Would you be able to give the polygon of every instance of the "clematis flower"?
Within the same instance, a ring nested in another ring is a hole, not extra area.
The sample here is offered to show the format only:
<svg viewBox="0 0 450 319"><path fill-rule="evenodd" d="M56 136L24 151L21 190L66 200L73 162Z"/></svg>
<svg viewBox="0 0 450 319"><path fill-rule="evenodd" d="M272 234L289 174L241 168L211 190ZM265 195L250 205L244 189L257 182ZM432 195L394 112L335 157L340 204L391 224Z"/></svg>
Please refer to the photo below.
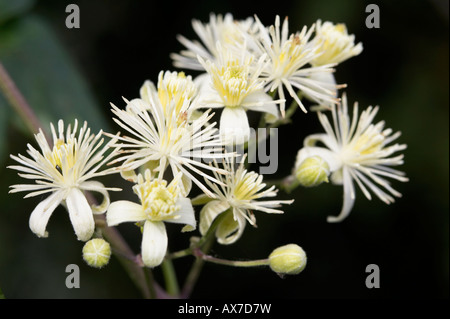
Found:
<svg viewBox="0 0 450 319"><path fill-rule="evenodd" d="M333 127L325 114L318 112L319 119L326 133L310 135L304 141L304 147L297 153L296 167L312 156L318 156L327 162L331 174L330 179L333 184L344 185L343 206L340 213L337 217L333 216L328 216L328 222L340 222L348 216L354 204L355 198L354 180L358 185L368 200L372 198L370 190L381 200L387 204L394 202L394 197L401 197L401 193L392 188L390 182L385 178L390 178L404 182L409 181L403 172L391 168L403 164L403 154L392 156L396 152L406 149L406 144L398 144L388 145L400 136L400 132L393 133L392 129L384 129L385 122L381 121L375 124L371 123L378 111L379 107L369 107L358 116L358 103L354 104L352 121L349 117L347 106L347 97L343 95L341 106L333 107L332 112ZM324 146L315 146L320 142Z"/></svg>
<svg viewBox="0 0 450 319"><path fill-rule="evenodd" d="M200 62L208 73L209 77L202 79L207 83L200 84L201 88L199 95L198 103L199 107L216 108L223 108L220 119L220 134L222 139L231 141L236 144L241 144L247 141L250 135L250 126L248 120L247 111L255 111L269 114L276 118L279 117L277 108L275 104L280 102L275 100L263 90L264 83L259 77L264 66L264 56L257 61L255 61L253 56L243 51L239 58L229 51L221 50L216 63L209 60L205 61L200 57L198 57Z"/></svg>
<svg viewBox="0 0 450 319"><path fill-rule="evenodd" d="M208 122L213 115L207 111L197 118L190 120L187 115L190 111L191 101L184 95L161 93L164 99L160 100L156 91L150 87L140 89L144 99L134 99L128 102L125 111L112 104L112 111L117 117L113 119L118 125L128 132L132 136L118 136L115 146L121 149L121 155L109 164L122 162L117 169L121 171L122 176L131 181L136 182L137 177L135 170L139 168L150 168L162 176L169 166L173 177L182 172L182 187L184 195L188 194L194 181L204 192L208 192L207 188L199 181L195 174L211 179L209 175L202 170L214 170L211 166L204 163L209 161L213 158L221 158L232 155L222 152L223 144L214 123L210 124Z"/></svg>
<svg viewBox="0 0 450 319"><path fill-rule="evenodd" d="M328 21L323 22L319 19L316 23L315 31L315 35L311 42L311 46L314 46L319 54L310 62L312 66L316 67L320 66L333 64L337 65L352 57L360 54L363 50L363 46L361 42L355 45L355 35L349 35L344 23L334 24ZM324 83L328 83L330 87L335 86L333 97L337 97L338 95L337 89L346 86L344 85L337 85L336 80L333 73L329 72L324 73L312 73L309 79L321 81ZM325 101L319 101L319 105L326 109L330 105ZM307 94L306 97L311 99Z"/></svg>
<svg viewBox="0 0 450 319"><path fill-rule="evenodd" d="M203 23L194 19L192 25L201 42L196 40L192 41L180 35L176 38L188 49L180 52L180 54L171 54L175 66L184 69L188 69L204 71L204 68L197 58L199 56L205 60L216 62L221 53L222 48L228 50L239 52L246 46L249 46L252 42L249 33L255 21L250 17L244 20L235 20L231 14L227 13L225 16L212 14L208 23ZM216 47L218 42L221 47Z"/></svg>
<svg viewBox="0 0 450 319"><path fill-rule="evenodd" d="M278 194L274 185L266 189L266 185L263 181L263 176L251 171L250 172L245 169L243 159L236 170L234 160L228 160L223 162L224 168L231 173L223 176L216 175L216 177L222 181L225 186L218 185L206 180L206 182L213 191L214 195L213 199L205 204L200 213L199 231L204 235L208 230L215 219L221 214L228 210L230 211L218 226L216 230L215 234L219 243L224 244L231 244L237 241L241 236L246 226L247 222L252 226L256 226L256 219L252 211L260 211L273 214L282 214L283 210L275 209L284 204L291 204L294 200L260 200L269 197L274 197Z"/></svg>
<svg viewBox="0 0 450 319"><path fill-rule="evenodd" d="M76 119L72 130L70 123L65 132L64 123L61 119L58 123L58 134L51 123L51 129L53 140L53 147L49 146L41 129L35 136L41 151L28 144L28 153L31 158L20 155L10 157L20 164L7 167L19 171L19 176L28 179L35 180L35 184L24 184L12 185L10 193L25 191L30 192L25 198L51 193L48 197L39 203L30 215L29 225L32 231L39 237L48 237L46 229L49 219L56 207L62 204L67 208L72 225L79 240L86 241L92 237L95 227L93 215L105 212L109 204L109 198L108 191L121 191L117 188L108 188L101 183L91 179L113 173L113 169L100 170L100 168L116 154L114 151L105 156L105 154L114 142L113 139L101 148L103 142L101 130L97 135L91 134L86 122L80 129L77 136L78 124ZM98 192L104 196L101 205L90 205L83 191Z"/></svg>
<svg viewBox="0 0 450 319"><path fill-rule="evenodd" d="M362 43L355 44L355 35L349 35L345 24L339 23L338 25L328 21L322 22L320 19L316 21L315 36L312 41L316 44L319 45L318 50L321 54L311 61L311 64L316 66L320 65L324 65L332 63L339 64L352 57L360 54L363 49Z"/></svg>
<svg viewBox="0 0 450 319"><path fill-rule="evenodd" d="M186 113L190 111L190 107L197 94L197 88L191 76L187 75L183 72L179 72L161 71L158 76L157 88L149 79L145 81L140 90L141 99L148 103L152 103L152 100L159 100L160 103L165 113L165 116L171 116L168 112L173 112L178 115L178 124L191 115ZM169 106L169 104L173 103L174 107Z"/></svg>
<svg viewBox="0 0 450 319"><path fill-rule="evenodd" d="M289 34L288 18L285 19L282 26L280 24L280 17L276 15L275 24L267 28L263 25L256 16L256 22L259 28L260 54L266 54L268 58L268 62L262 71L261 76L266 82L265 87L266 91L273 92L277 91L281 101L285 100L284 88L288 91L289 95L293 98L302 110L306 113L307 111L294 88L300 90L303 94L307 95L317 102L326 101L333 104L338 103L338 99L334 96L336 85L320 79L321 75L330 73L334 71L332 68L335 64L329 64L317 66L311 66L310 63L316 59L322 54L318 43L314 43L310 41L311 36L314 30L314 26L310 28L305 27L299 32ZM285 102L280 103L280 110L283 117L285 112Z"/></svg>
<svg viewBox="0 0 450 319"><path fill-rule="evenodd" d="M142 235L141 254L144 265L151 267L155 267L161 264L167 251L168 241L165 222L185 224L183 231L188 231L195 230L196 226L196 222L193 208L189 199L181 195L179 186L181 179L181 172L168 185L166 180L152 177L150 170L147 169L143 175L139 174L137 183L133 188L134 193L140 198L140 204L123 200L111 203L107 212L106 217L108 226L115 226L124 222L133 222L142 227Z"/></svg>

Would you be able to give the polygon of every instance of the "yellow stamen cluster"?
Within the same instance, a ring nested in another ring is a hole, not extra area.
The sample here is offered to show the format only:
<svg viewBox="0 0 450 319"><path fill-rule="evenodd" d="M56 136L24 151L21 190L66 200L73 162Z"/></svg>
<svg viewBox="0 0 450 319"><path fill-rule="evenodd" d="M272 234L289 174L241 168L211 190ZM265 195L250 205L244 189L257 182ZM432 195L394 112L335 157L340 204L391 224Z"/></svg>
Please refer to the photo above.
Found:
<svg viewBox="0 0 450 319"><path fill-rule="evenodd" d="M73 167L75 163L75 152L74 145L75 143L73 139L69 139L66 143L63 139L58 139L55 143L51 155L47 156L48 160L52 163L53 167L57 168L57 169L61 171L63 158L67 161L68 167L69 168Z"/></svg>
<svg viewBox="0 0 450 319"><path fill-rule="evenodd" d="M237 200L250 200L254 199L256 194L266 185L262 183L263 176L258 174L254 172L246 172L236 183L234 190L234 198Z"/></svg>
<svg viewBox="0 0 450 319"><path fill-rule="evenodd" d="M323 65L331 63L339 63L351 57L359 54L362 50L361 44L355 46L354 41L354 36L348 34L345 24L334 24L330 22L323 23L319 22L316 31L316 36L315 40L319 44L318 51L320 54L313 62L314 65Z"/></svg>
<svg viewBox="0 0 450 319"><path fill-rule="evenodd" d="M152 179L149 169L145 173L145 178L140 175L138 177L138 184L133 187L134 192L138 195L148 219L152 221L161 221L179 217L175 213L181 208L176 204L179 197L179 190L173 182L167 187L167 181L159 179Z"/></svg>
<svg viewBox="0 0 450 319"><path fill-rule="evenodd" d="M249 93L249 70L248 65L243 65L237 60L227 61L226 66L218 67L211 64L211 76L213 85L221 97L223 102L226 107L236 107L241 105L242 101Z"/></svg>
<svg viewBox="0 0 450 319"><path fill-rule="evenodd" d="M188 101L192 100L196 93L196 89L193 81L191 76L186 76L184 72L165 72L163 75L162 71L159 75L158 86L158 97L164 109L167 110L169 103L175 103L175 110L176 114L183 114L183 105Z"/></svg>
<svg viewBox="0 0 450 319"><path fill-rule="evenodd" d="M304 44L298 35L291 35L289 39L285 42L278 55L278 59L274 59L274 68L279 74L288 75L292 73L297 70L297 63L303 59L305 55Z"/></svg>
<svg viewBox="0 0 450 319"><path fill-rule="evenodd" d="M342 156L344 160L348 160L355 159L361 156L368 156L375 153L379 151L383 148L383 143L385 139L384 132L381 131L381 125L371 125L361 134L356 136L347 146L343 151Z"/></svg>

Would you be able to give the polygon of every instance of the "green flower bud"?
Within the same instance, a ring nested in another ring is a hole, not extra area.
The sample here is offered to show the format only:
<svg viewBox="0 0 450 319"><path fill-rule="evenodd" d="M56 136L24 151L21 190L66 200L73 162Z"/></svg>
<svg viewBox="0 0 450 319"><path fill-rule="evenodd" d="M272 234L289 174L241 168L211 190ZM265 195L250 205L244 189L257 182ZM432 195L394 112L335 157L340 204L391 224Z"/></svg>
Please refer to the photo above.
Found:
<svg viewBox="0 0 450 319"><path fill-rule="evenodd" d="M328 176L330 173L330 169L328 163L319 156L312 156L307 158L302 162L298 166L295 171L296 178L302 186L309 187L319 186L322 182L328 182Z"/></svg>
<svg viewBox="0 0 450 319"><path fill-rule="evenodd" d="M275 249L269 256L269 265L271 269L275 272L279 274L287 274L291 275L298 274L305 268L307 261L306 253L301 247L295 244L289 244Z"/></svg>
<svg viewBox="0 0 450 319"><path fill-rule="evenodd" d="M103 239L99 238L95 238L88 241L84 246L82 250L83 258L89 266L96 268L101 268L107 265L110 259L111 253L111 249L110 244Z"/></svg>

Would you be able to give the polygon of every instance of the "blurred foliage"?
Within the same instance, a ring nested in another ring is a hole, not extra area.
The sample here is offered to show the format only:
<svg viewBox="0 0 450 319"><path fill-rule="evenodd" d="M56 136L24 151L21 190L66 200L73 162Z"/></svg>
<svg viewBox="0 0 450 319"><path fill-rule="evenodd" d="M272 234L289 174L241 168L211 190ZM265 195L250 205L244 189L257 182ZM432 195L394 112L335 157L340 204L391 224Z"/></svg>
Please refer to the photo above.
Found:
<svg viewBox="0 0 450 319"><path fill-rule="evenodd" d="M386 126L403 132L399 142L408 144L403 169L411 180L407 183L393 183L404 196L389 207L377 199L368 202L360 191L350 217L341 224L326 224L326 216L339 212L343 189L330 184L310 189L297 189L291 194L279 194L283 199L295 198L295 203L287 208L283 217L257 213L258 228L248 227L242 238L232 246L214 246L213 253L224 258L264 258L276 247L292 242L301 245L308 255L308 265L301 275L281 279L267 269L239 269L207 264L194 293L193 298L229 297L274 298L415 298L448 298L449 248L449 208L448 39L448 1L372 1L380 6L381 29L366 29L365 2L357 0L341 1L276 1L261 1L257 6L241 1L196 1L176 11L172 2L118 1L78 1L81 13L81 28L72 31L64 27L66 2L57 0L39 1L32 8L29 1L0 1L0 58L44 123L61 117L68 120L76 116L88 120L95 129L112 127L108 102L122 106L121 97L132 98L138 95L140 85L147 79L155 81L160 70L174 70L168 54L183 49L176 39L177 33L194 39L191 18L208 21L210 12L221 13L231 12L238 19L257 14L264 24L273 23L275 14L289 16L290 30L294 31L319 19L346 23L349 30L364 46L363 54L337 66L336 77L339 83L348 83L346 90L350 102L359 101L361 109L371 105L381 105L376 120L386 120ZM76 241L67 215L61 206L56 210L49 223L49 239L38 239L28 228L29 214L40 199L33 198L22 201L20 194L7 195L9 185L22 182L16 173L4 168L12 163L5 155L22 153L33 140L20 126L20 122L0 97L0 159L5 165L0 166L0 201L3 205L0 216L0 281L6 298L134 298L139 296L116 260L100 271L84 266L81 256L82 243ZM323 131L314 115L297 112L291 124L279 129L279 169L275 178L289 174L305 135ZM81 269L81 289L65 288L65 265L77 263ZM365 267L372 262L380 266L381 289L366 289L365 284ZM168 227L170 250L184 249L189 234L180 234L178 227ZM135 251L139 250L140 238L129 224L119 228ZM185 276L192 257L174 261L181 280ZM112 195L112 200L123 199L127 191ZM111 176L104 184L113 185L117 180Z"/></svg>
<svg viewBox="0 0 450 319"><path fill-rule="evenodd" d="M88 120L93 130L107 129L108 122L104 118L85 81L67 52L45 21L40 17L26 11L31 7L31 1L12 1L0 0L0 60L14 82L33 109L44 126L43 130L48 131L50 122L56 123L61 118L69 122L76 118L80 121ZM8 127L12 123L21 129L25 129L21 120L9 110L8 103L0 93L0 134L0 155L0 162L4 162L5 150L7 146L6 139ZM31 132L24 131L25 135Z"/></svg>
<svg viewBox="0 0 450 319"><path fill-rule="evenodd" d="M25 0L7 1L3 0L1 1L0 2L0 25L2 25L9 20L27 11L34 5L35 1L33 0Z"/></svg>

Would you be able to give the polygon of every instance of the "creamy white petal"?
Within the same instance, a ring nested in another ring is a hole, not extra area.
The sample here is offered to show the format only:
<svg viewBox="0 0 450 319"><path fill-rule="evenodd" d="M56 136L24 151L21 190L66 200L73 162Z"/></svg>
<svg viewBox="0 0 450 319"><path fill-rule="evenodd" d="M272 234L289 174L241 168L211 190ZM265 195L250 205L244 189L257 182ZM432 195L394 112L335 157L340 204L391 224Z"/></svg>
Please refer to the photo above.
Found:
<svg viewBox="0 0 450 319"><path fill-rule="evenodd" d="M106 214L106 218L108 226L115 226L121 223L126 222L137 222L145 220L147 216L146 215L141 205L130 201L122 200L120 201L116 201L110 204Z"/></svg>
<svg viewBox="0 0 450 319"><path fill-rule="evenodd" d="M46 231L46 227L49 219L56 207L60 204L63 199L64 195L64 191L56 191L44 200L37 205L31 214L29 221L29 226L32 231L39 237L48 237L48 232Z"/></svg>
<svg viewBox="0 0 450 319"><path fill-rule="evenodd" d="M86 198L80 189L76 188L72 188L69 192L66 199L67 208L68 210L70 219L78 239L82 241L88 241L92 236L95 228L95 224L93 216L92 210Z"/></svg>
<svg viewBox="0 0 450 319"><path fill-rule="evenodd" d="M140 95L141 99L148 102L151 100L152 96L157 90L155 86L152 81L148 80L146 80L140 89Z"/></svg>
<svg viewBox="0 0 450 319"><path fill-rule="evenodd" d="M305 138L303 145L306 147L309 147L316 146L318 142L322 143L328 148L331 150L337 152L335 151L339 149L339 147L335 138L326 134L312 134Z"/></svg>
<svg viewBox="0 0 450 319"><path fill-rule="evenodd" d="M237 241L242 235L245 229L246 223L245 213L235 208L233 210L233 214L228 214L222 221L219 225L216 231L216 235L217 239L220 244L228 245L233 243Z"/></svg>
<svg viewBox="0 0 450 319"><path fill-rule="evenodd" d="M141 251L143 263L147 266L152 268L157 266L161 264L167 251L168 239L164 222L154 222L147 220L144 225L143 231L143 235L141 247Z"/></svg>
<svg viewBox="0 0 450 319"><path fill-rule="evenodd" d="M207 234L206 233L216 217L220 214L227 210L231 206L225 201L213 200L204 205L200 213L200 217L199 228L201 235Z"/></svg>
<svg viewBox="0 0 450 319"><path fill-rule="evenodd" d="M257 91L247 96L243 101L242 105L249 110L268 113L278 118L280 115L278 108L275 101L269 95L265 93L261 90L262 91Z"/></svg>
<svg viewBox="0 0 450 319"><path fill-rule="evenodd" d="M206 72L204 72L196 77L193 81L196 87L198 88L199 92L200 92L203 90L210 80L210 75Z"/></svg>
<svg viewBox="0 0 450 319"><path fill-rule="evenodd" d="M232 140L236 144L241 144L249 140L250 133L250 129L247 115L245 110L241 107L237 107L233 108L225 107L222 112L220 120L220 134L222 139L227 141Z"/></svg>
<svg viewBox="0 0 450 319"><path fill-rule="evenodd" d="M317 147L305 147L300 149L297 155L295 168L297 167L306 159L312 156L319 156L328 163L331 172L339 170L342 166L342 162L337 155L333 152L325 148Z"/></svg>
<svg viewBox="0 0 450 319"><path fill-rule="evenodd" d="M98 192L102 194L103 198L102 202L98 205L93 205L91 206L93 214L100 214L106 212L107 209L110 203L110 199L109 196L108 191L102 183L95 181L86 181L88 182L84 182L80 185L80 189L88 191ZM120 189L113 189L116 190L120 191Z"/></svg>
<svg viewBox="0 0 450 319"><path fill-rule="evenodd" d="M190 231L195 230L196 226L196 221L193 207L189 198L181 198L177 200L177 205L179 205L180 209L179 209L176 214L180 217L179 218L171 219L167 219L166 222L177 223L184 224L188 226L183 228L183 231Z"/></svg>
<svg viewBox="0 0 450 319"><path fill-rule="evenodd" d="M331 223L340 222L346 218L349 214L353 207L355 199L355 192L354 188L353 181L347 168L348 167L343 167L343 205L340 214L337 216L328 216L327 221Z"/></svg>

